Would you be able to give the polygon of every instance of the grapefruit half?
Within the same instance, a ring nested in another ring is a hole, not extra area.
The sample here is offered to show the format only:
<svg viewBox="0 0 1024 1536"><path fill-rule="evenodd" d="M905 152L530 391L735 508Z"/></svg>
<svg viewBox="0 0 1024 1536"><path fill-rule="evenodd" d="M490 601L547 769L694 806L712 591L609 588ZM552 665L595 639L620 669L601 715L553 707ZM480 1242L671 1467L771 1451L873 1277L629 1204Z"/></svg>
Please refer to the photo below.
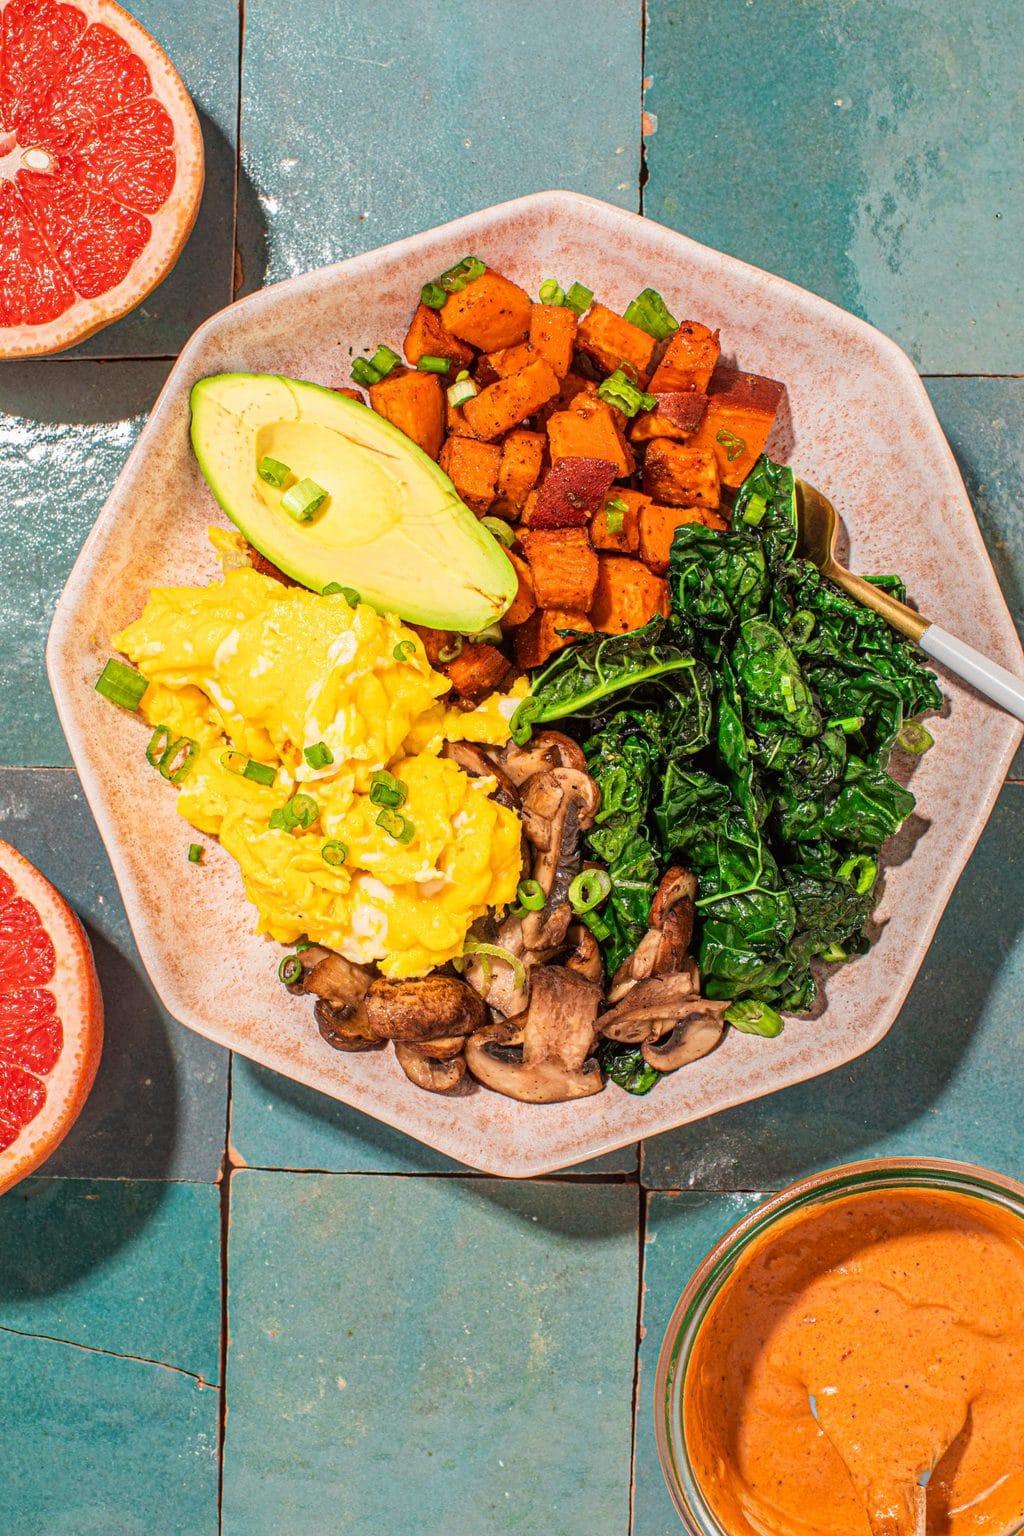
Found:
<svg viewBox="0 0 1024 1536"><path fill-rule="evenodd" d="M79 921L65 900L34 866L6 842L0 841L0 1193L30 1173L52 1153L77 1118L93 1083L101 1051L103 1031L102 1000L89 942Z"/></svg>
<svg viewBox="0 0 1024 1536"><path fill-rule="evenodd" d="M0 358L25 357L65 349L134 308L166 275L175 262L194 223L203 187L203 147L198 118L179 75L155 40L113 0L0 0Z"/></svg>

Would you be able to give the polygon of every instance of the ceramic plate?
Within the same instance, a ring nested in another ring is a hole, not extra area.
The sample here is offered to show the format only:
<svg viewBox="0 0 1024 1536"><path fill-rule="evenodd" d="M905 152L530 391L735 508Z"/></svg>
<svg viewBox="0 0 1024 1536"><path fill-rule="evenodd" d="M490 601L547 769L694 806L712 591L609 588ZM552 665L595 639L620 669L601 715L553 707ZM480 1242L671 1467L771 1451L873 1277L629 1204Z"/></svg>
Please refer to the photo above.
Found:
<svg viewBox="0 0 1024 1536"><path fill-rule="evenodd" d="M199 872L185 863L190 831L143 755L145 727L113 712L92 687L110 650L109 635L140 613L152 584L206 582L220 575L204 529L223 520L190 451L188 393L197 377L226 370L272 371L333 386L348 383L350 356L382 341L401 341L420 285L472 251L534 293L543 277L583 281L619 312L647 284L661 290L672 312L721 328L725 361L785 381L789 394L768 449L830 495L848 526L852 567L867 572L900 571L920 609L1014 670L1021 670L1020 648L956 466L915 369L900 348L865 323L788 283L634 215L575 194L553 192L523 198L264 290L211 318L186 345L74 568L54 618L47 651L50 680L78 772L110 855L141 956L168 1011L200 1034L380 1119L472 1167L507 1176L536 1176L834 1069L873 1047L893 1025L946 903L983 827L1021 734L1019 724L946 676L941 681L949 705L912 780L919 808L887 861L879 940L869 954L835 973L821 1017L791 1020L775 1042L730 1032L722 1047L638 1099L616 1089L570 1104L530 1107L480 1089L453 1100L425 1093L409 1084L390 1053L344 1056L327 1047L316 1031L309 1002L288 997L275 977L281 950L257 936L236 865L216 846Z"/></svg>

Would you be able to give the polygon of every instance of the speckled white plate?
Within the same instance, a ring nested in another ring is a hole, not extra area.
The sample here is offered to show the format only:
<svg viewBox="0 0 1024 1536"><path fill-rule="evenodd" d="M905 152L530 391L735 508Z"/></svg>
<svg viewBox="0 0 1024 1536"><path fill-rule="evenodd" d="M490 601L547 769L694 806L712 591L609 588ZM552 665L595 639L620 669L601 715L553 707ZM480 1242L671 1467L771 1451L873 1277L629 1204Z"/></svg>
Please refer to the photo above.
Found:
<svg viewBox="0 0 1024 1536"><path fill-rule="evenodd" d="M638 1100L615 1089L568 1105L526 1106L479 1089L451 1100L413 1088L389 1054L340 1055L320 1040L308 1001L289 998L275 977L281 950L256 936L235 864L217 847L198 871L185 863L190 830L176 814L174 796L144 760L145 726L113 711L93 690L113 632L140 612L151 584L205 582L219 574L203 530L222 519L189 449L188 392L197 377L225 370L273 371L330 385L347 383L351 354L379 341L400 342L421 284L472 251L535 293L542 278L579 279L619 310L644 286L655 286L675 314L721 327L725 360L787 382L789 399L768 446L832 498L849 528L852 567L868 572L899 570L920 609L1015 671L1024 671L1019 645L956 466L914 367L892 340L820 298L646 220L579 195L553 191L507 203L379 250L274 286L219 313L200 328L183 351L70 576L51 629L47 657L51 683L75 763L112 861L141 956L169 1012L200 1034L360 1109L478 1169L515 1177L560 1168L835 1068L875 1046L895 1020L949 897L990 812L1021 733L1020 725L950 678L941 679L949 707L912 781L919 807L898 855L888 860L879 939L869 955L841 969L829 982L826 1012L814 1020L791 1020L775 1042L730 1032L722 1047Z"/></svg>

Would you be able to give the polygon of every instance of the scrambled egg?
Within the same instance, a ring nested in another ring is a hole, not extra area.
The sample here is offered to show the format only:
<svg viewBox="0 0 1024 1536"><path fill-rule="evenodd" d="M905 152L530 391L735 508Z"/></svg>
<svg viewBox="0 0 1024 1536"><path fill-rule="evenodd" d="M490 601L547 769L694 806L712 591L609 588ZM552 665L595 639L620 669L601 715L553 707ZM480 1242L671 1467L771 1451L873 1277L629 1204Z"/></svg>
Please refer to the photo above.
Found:
<svg viewBox="0 0 1024 1536"><path fill-rule="evenodd" d="M358 963L376 962L387 977L415 977L461 954L470 924L489 908L511 903L521 871L520 824L516 814L489 797L495 781L471 777L439 753L446 739L501 745L508 739L511 714L526 691L525 681L468 712L444 706L449 680L431 669L419 638L394 616L280 582L241 566L206 588L155 588L141 617L113 639L150 682L139 709L149 723L196 741L198 752L179 789L178 810L197 829L216 836L240 865L247 894L259 911L258 930L285 944L307 936ZM410 840L402 841L377 822L383 808L370 799L375 774L383 770L400 780L407 793L396 824ZM271 828L271 814L299 793L313 797L318 815L310 827ZM232 750L276 770L270 786L242 777ZM322 744L332 756L329 765L312 766L304 753ZM344 862L327 863L322 852L328 843L344 845Z"/></svg>

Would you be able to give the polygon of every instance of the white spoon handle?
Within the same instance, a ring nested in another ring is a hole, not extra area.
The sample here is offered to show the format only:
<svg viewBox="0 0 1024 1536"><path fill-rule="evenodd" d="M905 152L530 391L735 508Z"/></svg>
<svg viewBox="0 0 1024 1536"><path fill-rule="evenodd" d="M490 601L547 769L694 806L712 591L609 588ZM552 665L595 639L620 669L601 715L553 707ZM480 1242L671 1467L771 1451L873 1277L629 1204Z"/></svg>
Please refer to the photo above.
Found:
<svg viewBox="0 0 1024 1536"><path fill-rule="evenodd" d="M926 654L971 684L975 689L1001 706L1019 719L1024 720L1024 681L939 626L932 623L922 634L918 643Z"/></svg>

